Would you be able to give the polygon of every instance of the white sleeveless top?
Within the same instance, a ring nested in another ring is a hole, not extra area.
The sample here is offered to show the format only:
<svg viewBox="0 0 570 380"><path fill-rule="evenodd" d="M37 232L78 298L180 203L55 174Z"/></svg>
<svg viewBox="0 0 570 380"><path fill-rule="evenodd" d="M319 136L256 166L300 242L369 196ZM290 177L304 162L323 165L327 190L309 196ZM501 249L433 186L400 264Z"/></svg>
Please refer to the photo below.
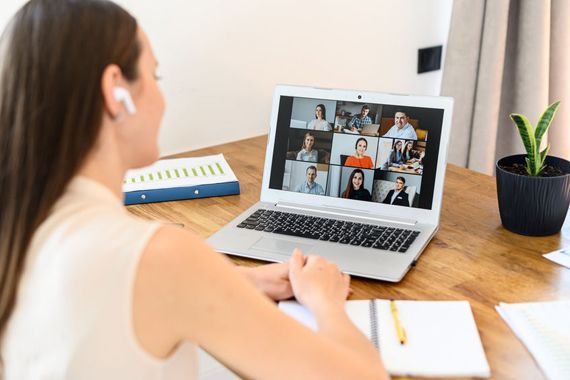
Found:
<svg viewBox="0 0 570 380"><path fill-rule="evenodd" d="M29 250L18 291L16 305L3 337L1 352L3 358L5 379L191 379L197 377L197 347L190 343L183 344L167 359L158 359L145 352L137 341L134 333L132 310L133 286L140 255L160 224L143 220L129 214L118 198L108 189L99 183L84 177L75 177L49 216L34 234Z"/></svg>

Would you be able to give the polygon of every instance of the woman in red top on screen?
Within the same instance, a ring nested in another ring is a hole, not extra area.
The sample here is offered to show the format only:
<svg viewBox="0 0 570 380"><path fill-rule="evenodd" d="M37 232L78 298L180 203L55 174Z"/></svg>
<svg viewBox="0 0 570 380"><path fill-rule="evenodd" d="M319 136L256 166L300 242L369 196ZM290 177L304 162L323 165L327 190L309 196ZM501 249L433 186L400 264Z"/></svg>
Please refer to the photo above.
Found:
<svg viewBox="0 0 570 380"><path fill-rule="evenodd" d="M356 152L354 156L349 156L344 164L347 166L366 168L373 169L374 165L371 157L364 155L367 149L367 140L364 138L360 138L356 141L355 148Z"/></svg>

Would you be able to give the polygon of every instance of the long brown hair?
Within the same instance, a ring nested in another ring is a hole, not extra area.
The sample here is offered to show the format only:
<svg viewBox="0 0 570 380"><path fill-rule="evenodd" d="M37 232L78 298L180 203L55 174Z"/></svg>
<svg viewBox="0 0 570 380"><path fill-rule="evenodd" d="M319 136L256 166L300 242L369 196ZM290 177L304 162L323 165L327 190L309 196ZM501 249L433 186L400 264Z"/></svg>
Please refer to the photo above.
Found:
<svg viewBox="0 0 570 380"><path fill-rule="evenodd" d="M16 302L17 287L22 273L28 248L34 232L47 217L52 207L76 173L95 144L102 121L104 105L101 89L101 80L104 69L110 64L117 64L128 81L137 79L137 66L142 46L137 38L137 21L119 6L109 1L101 0L31 0L16 13L2 37L3 50L0 77L0 334L2 334Z"/></svg>
<svg viewBox="0 0 570 380"><path fill-rule="evenodd" d="M341 195L342 198L351 198L352 195L355 190L352 183L354 177L356 173L360 173L362 177L362 184L361 188L365 187L364 186L364 172L360 169L354 169L351 173L345 190Z"/></svg>
<svg viewBox="0 0 570 380"><path fill-rule="evenodd" d="M402 151L403 155L404 154L408 151L411 156L411 154L413 147L413 141L411 140L405 142L404 147ZM410 148L407 147L410 146Z"/></svg>
<svg viewBox="0 0 570 380"><path fill-rule="evenodd" d="M313 137L313 147L315 142L315 135L313 133L309 132L306 132L303 138L302 148L300 149L305 149L306 151L306 138L309 137Z"/></svg>

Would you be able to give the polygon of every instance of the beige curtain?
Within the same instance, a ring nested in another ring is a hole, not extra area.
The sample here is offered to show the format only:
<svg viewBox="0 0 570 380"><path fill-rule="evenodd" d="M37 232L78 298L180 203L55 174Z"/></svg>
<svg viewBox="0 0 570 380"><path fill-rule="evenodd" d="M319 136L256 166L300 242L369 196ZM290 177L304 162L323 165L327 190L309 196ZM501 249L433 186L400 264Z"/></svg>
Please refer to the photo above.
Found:
<svg viewBox="0 0 570 380"><path fill-rule="evenodd" d="M487 174L493 174L496 160L507 155L524 153L524 148L516 129L508 116L511 112L524 113L534 125L547 105L556 100L562 101L555 120L550 129L546 140L551 144L551 155L570 159L570 0L455 0L454 4L442 84L442 95L455 97L455 103L448 161Z"/></svg>

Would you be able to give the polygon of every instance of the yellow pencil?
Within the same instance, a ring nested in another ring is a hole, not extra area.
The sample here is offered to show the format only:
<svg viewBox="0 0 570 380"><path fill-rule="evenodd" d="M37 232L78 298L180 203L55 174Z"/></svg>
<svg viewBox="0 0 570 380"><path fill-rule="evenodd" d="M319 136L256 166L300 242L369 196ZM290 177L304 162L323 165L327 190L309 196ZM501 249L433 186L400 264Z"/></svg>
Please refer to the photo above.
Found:
<svg viewBox="0 0 570 380"><path fill-rule="evenodd" d="M398 308L397 310L396 304L394 300L390 300L390 305L392 317L393 317L396 330L400 344L405 344L407 340L406 333L402 325L401 324L399 317Z"/></svg>

